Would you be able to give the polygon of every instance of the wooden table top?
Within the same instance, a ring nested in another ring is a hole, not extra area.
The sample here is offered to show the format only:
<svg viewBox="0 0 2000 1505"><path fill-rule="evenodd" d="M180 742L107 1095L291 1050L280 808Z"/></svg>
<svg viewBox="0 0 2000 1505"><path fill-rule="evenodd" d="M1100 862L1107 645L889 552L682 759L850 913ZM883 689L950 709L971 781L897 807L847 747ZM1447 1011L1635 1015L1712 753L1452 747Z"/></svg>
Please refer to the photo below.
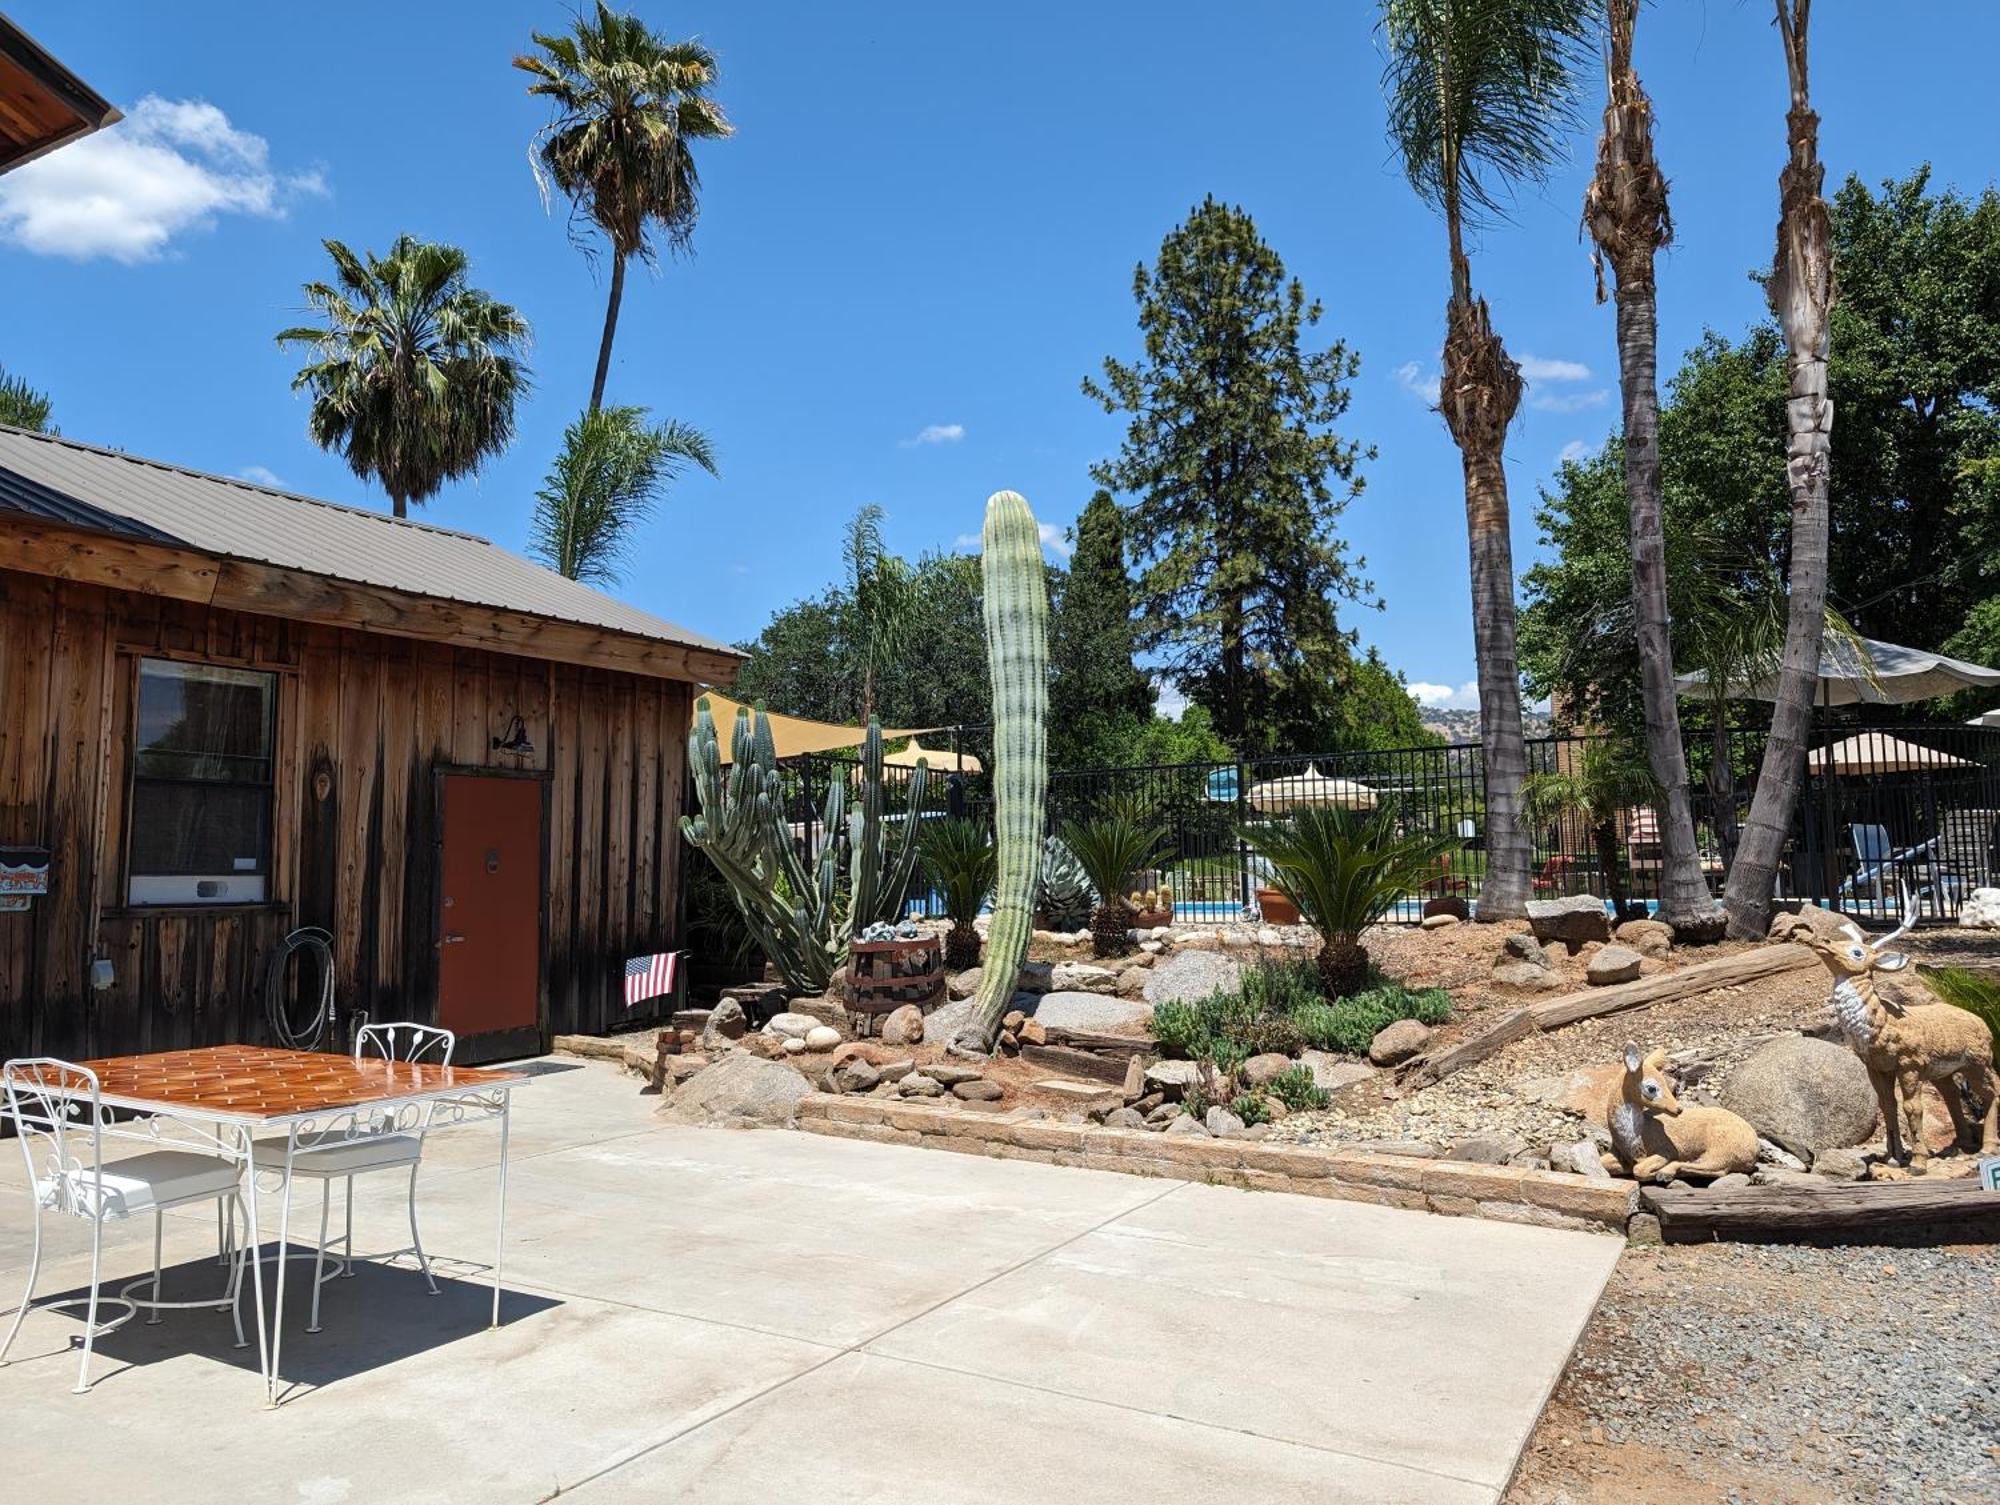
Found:
<svg viewBox="0 0 2000 1505"><path fill-rule="evenodd" d="M101 1099L123 1106L250 1121L266 1121L333 1112L380 1103L517 1085L529 1080L527 1073L366 1058L359 1060L343 1055L233 1045L99 1059L80 1063L99 1077Z"/></svg>

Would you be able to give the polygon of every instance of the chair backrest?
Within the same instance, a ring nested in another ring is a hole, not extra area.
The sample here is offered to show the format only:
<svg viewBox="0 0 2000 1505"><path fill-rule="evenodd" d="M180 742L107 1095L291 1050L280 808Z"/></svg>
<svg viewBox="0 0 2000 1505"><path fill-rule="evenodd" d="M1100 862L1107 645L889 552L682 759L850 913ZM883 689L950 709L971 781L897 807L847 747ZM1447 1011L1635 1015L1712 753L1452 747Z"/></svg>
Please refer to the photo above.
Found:
<svg viewBox="0 0 2000 1505"><path fill-rule="evenodd" d="M102 1180L104 1120L100 1102L98 1077L86 1068L54 1058L16 1058L0 1067L6 1115L19 1137L32 1195L41 1180L50 1183L49 1209L89 1217L103 1205ZM37 1151L43 1155L43 1166L36 1167Z"/></svg>
<svg viewBox="0 0 2000 1505"><path fill-rule="evenodd" d="M1887 828L1879 824L1855 824L1847 828L1857 860L1864 863L1879 862L1887 859L1891 854L1891 844Z"/></svg>
<svg viewBox="0 0 2000 1505"><path fill-rule="evenodd" d="M1954 808L1939 812L1939 856L1946 868L1982 886L1993 874L1993 852L1996 821L2000 821L2000 811L1988 808Z"/></svg>
<svg viewBox="0 0 2000 1505"><path fill-rule="evenodd" d="M389 1022L364 1025L357 1034L353 1058L359 1060L372 1056L384 1060L450 1066L455 1046L455 1033L451 1030L409 1022Z"/></svg>

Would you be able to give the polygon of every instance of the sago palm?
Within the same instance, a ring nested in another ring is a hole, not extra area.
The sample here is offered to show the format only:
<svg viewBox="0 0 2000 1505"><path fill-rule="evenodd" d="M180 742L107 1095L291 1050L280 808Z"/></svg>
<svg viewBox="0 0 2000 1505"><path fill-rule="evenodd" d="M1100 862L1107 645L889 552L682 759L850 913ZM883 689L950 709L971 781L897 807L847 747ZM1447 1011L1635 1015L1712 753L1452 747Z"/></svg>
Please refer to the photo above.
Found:
<svg viewBox="0 0 2000 1505"><path fill-rule="evenodd" d="M1066 823L1059 837L1082 866L1100 899L1090 918L1094 953L1100 956L1122 955L1130 949L1129 931L1132 907L1125 895L1131 875L1154 864L1167 835L1163 827L1143 825L1121 815L1113 814Z"/></svg>
<svg viewBox="0 0 2000 1505"><path fill-rule="evenodd" d="M1659 791L1662 868L1659 898L1662 915L1687 939L1719 939L1723 920L1708 891L1695 841L1687 764L1673 674L1659 433L1656 252L1672 238L1667 182L1654 154L1651 103L1635 69L1634 48L1640 0L1606 0L1607 96L1595 177L1586 192L1582 219L1597 248L1598 299L1604 301L1603 263L1609 260L1614 277L1632 563L1632 602L1643 694L1647 757Z"/></svg>
<svg viewBox="0 0 2000 1505"><path fill-rule="evenodd" d="M1587 742L1574 768L1531 774L1523 784L1523 812L1532 826L1557 825L1576 817L1585 823L1604 877L1606 894L1618 919L1625 916L1627 893L1620 864L1620 821L1625 811L1657 802L1660 786L1645 762L1633 750L1607 738Z"/></svg>
<svg viewBox="0 0 2000 1505"><path fill-rule="evenodd" d="M1401 897L1435 875L1438 858L1458 845L1455 835L1427 830L1400 831L1395 810L1387 804L1365 814L1333 806L1307 805L1285 817L1249 825L1241 832L1245 841L1271 865L1273 883L1298 907L1302 918L1316 929L1323 943L1317 961L1323 987L1330 997L1347 997L1366 988L1371 964L1360 935L1389 912Z"/></svg>
<svg viewBox="0 0 2000 1505"><path fill-rule="evenodd" d="M997 874L997 850L984 823L967 817L924 822L918 836L920 860L933 887L939 892L952 925L945 942L945 966L960 971L978 964L981 942L974 922L994 885Z"/></svg>
<svg viewBox="0 0 2000 1505"><path fill-rule="evenodd" d="M649 425L643 407L617 406L587 411L566 428L562 448L538 495L532 522L532 551L565 577L607 585L617 580L630 533L649 513L673 481L691 464L718 475L712 445L702 431L676 421Z"/></svg>
<svg viewBox="0 0 2000 1505"><path fill-rule="evenodd" d="M1828 395L1829 321L1835 295L1830 210L1821 193L1823 169L1817 150L1818 117L1810 102L1808 62L1809 0L1776 0L1777 21L1787 69L1791 105L1787 115L1788 159L1779 176L1781 208L1774 265L1765 290L1785 340L1789 378L1787 469L1791 495L1792 531L1786 626L1770 729L1753 800L1724 893L1731 935L1759 939L1766 933L1777 865L1786 842L1798 796L1819 668L1828 583L1829 485L1833 407Z"/></svg>
<svg viewBox="0 0 2000 1505"><path fill-rule="evenodd" d="M1450 279L1438 407L1461 453L1467 517L1487 813L1488 870L1477 907L1480 919L1517 917L1525 912L1531 855L1519 822L1519 791L1525 773L1504 441L1524 388L1519 370L1492 327L1486 302L1474 294L1464 242L1466 228L1503 215L1506 192L1520 182L1543 182L1560 159L1562 138L1573 127L1577 73L1588 53L1591 0L1383 0L1380 28L1387 55L1384 83L1390 135L1416 193L1440 212L1448 235Z"/></svg>
<svg viewBox="0 0 2000 1505"><path fill-rule="evenodd" d="M515 406L530 380L521 353L529 337L529 326L516 310L468 284L468 257L456 247L401 236L384 257L358 254L336 239L323 242L336 270L333 282L313 281L302 289L308 305L324 322L287 328L276 335L278 345L304 347L312 357L293 379L293 389L311 394L308 431L315 443L342 456L356 475L382 485L397 517L506 448L513 435Z"/></svg>
<svg viewBox="0 0 2000 1505"><path fill-rule="evenodd" d="M692 143L728 137L733 129L710 92L718 78L715 54L696 40L672 41L650 30L638 16L621 14L598 0L591 15L579 14L567 33L532 35L538 52L515 57L514 66L531 75L530 94L550 100L553 117L537 138L534 160L538 182L561 192L572 204L572 222L594 226L609 244L612 262L608 299L589 406L601 407L622 297L627 262L634 256L652 261L656 238L673 251L688 246L699 210L699 180Z"/></svg>

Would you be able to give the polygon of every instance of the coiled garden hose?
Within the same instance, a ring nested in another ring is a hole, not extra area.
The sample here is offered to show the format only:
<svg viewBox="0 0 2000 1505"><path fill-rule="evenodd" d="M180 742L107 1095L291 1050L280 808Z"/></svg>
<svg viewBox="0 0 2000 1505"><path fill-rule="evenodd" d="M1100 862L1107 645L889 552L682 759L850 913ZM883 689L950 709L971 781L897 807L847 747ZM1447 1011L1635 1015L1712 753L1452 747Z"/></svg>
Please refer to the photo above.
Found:
<svg viewBox="0 0 2000 1505"><path fill-rule="evenodd" d="M271 963L266 980L266 1013L274 1038L286 1048L309 1051L318 1049L334 1029L334 990L335 968L331 933L318 927L302 927L286 935ZM294 953L316 951L320 966L320 987L309 1018L299 1021L287 986L290 960Z"/></svg>

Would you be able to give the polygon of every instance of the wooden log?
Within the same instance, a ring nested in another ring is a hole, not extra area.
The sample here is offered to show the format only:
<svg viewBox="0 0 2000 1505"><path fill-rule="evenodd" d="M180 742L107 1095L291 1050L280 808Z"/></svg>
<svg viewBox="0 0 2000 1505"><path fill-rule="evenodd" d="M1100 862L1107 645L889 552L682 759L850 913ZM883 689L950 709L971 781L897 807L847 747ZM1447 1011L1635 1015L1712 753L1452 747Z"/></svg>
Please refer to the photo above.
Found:
<svg viewBox="0 0 2000 1505"><path fill-rule="evenodd" d="M1424 1086L1485 1060L1507 1045L1534 1033L1537 1027L1531 1009L1524 1007L1508 1011L1481 1033L1443 1050L1414 1058L1398 1070L1398 1083L1407 1088Z"/></svg>
<svg viewBox="0 0 2000 1505"><path fill-rule="evenodd" d="M1536 1030L1546 1031L1588 1019L1791 971L1817 962L1813 953L1802 945L1787 943L1765 946L1733 956L1702 963L1623 984L1595 987L1529 1006Z"/></svg>
<svg viewBox="0 0 2000 1505"><path fill-rule="evenodd" d="M1113 1057L1121 1062L1136 1057L1150 1057L1158 1051L1157 1042L1145 1037L1137 1038L1059 1027L1048 1028L1049 1041L1053 1044Z"/></svg>
<svg viewBox="0 0 2000 1505"><path fill-rule="evenodd" d="M1125 1061L1087 1051L1058 1046L1022 1044L1021 1059L1026 1063L1065 1075L1082 1077L1122 1088L1126 1078L1127 1068Z"/></svg>
<svg viewBox="0 0 2000 1505"><path fill-rule="evenodd" d="M1876 1239L1886 1230L1972 1225L2000 1233L2000 1192L1983 1191L1975 1178L1944 1181L1921 1179L1897 1182L1755 1185L1732 1188L1645 1187L1640 1191L1644 1207L1660 1219L1662 1236L1670 1242L1696 1242L1718 1238L1777 1239L1853 1233Z"/></svg>

